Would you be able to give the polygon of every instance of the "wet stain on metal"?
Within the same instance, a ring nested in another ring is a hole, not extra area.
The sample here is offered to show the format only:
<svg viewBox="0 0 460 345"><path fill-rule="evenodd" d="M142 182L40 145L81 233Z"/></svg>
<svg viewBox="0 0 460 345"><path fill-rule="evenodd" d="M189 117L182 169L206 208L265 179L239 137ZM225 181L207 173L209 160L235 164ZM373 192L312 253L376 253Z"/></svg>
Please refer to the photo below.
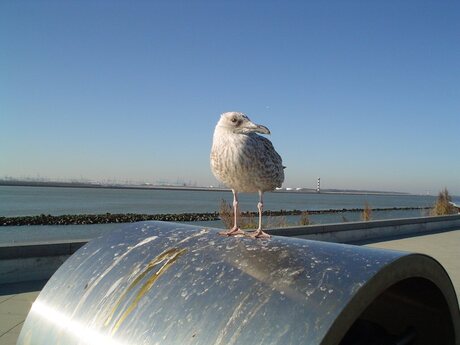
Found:
<svg viewBox="0 0 460 345"><path fill-rule="evenodd" d="M159 265L162 264L145 282L137 293L133 300L121 314L113 327L111 331L112 336L116 332L125 320L137 306L139 302L143 297L151 288L159 277L172 265L176 262L177 259L187 251L187 249L169 248L150 261L144 269L134 280L122 294L113 308L105 323L105 327L109 325L120 305L125 299L128 293L136 287L143 279L147 275Z"/></svg>

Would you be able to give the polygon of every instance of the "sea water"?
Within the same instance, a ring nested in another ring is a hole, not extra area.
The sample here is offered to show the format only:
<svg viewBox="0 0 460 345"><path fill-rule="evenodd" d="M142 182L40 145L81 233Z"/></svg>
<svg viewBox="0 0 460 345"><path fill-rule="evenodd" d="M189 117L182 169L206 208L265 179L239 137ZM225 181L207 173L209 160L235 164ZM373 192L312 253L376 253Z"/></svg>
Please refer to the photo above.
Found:
<svg viewBox="0 0 460 345"><path fill-rule="evenodd" d="M71 214L137 213L150 214L195 212L200 213L218 211L221 200L232 203L232 193L228 191L207 191L136 189L80 188L46 187L30 187L0 186L0 216L24 216L46 214L56 215ZM433 205L435 200L434 196L371 194L348 194L284 193L264 193L264 210L315 210L363 208L366 202L373 208L408 207L424 207ZM241 193L239 197L240 206L241 210L257 211L258 193Z"/></svg>

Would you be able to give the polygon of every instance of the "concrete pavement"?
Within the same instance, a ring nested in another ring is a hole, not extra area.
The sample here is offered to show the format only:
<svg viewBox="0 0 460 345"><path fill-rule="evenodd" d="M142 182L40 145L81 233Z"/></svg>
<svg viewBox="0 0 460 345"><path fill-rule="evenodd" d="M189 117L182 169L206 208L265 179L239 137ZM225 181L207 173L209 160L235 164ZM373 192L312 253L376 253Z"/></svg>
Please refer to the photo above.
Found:
<svg viewBox="0 0 460 345"><path fill-rule="evenodd" d="M0 345L15 345L25 319L33 303L46 282L47 281L34 281L36 282L20 283L16 283L0 285Z"/></svg>
<svg viewBox="0 0 460 345"><path fill-rule="evenodd" d="M379 248L400 250L419 253L426 254L438 260L448 273L452 281L458 298L460 295L460 230L439 233L393 240L371 243L368 246Z"/></svg>

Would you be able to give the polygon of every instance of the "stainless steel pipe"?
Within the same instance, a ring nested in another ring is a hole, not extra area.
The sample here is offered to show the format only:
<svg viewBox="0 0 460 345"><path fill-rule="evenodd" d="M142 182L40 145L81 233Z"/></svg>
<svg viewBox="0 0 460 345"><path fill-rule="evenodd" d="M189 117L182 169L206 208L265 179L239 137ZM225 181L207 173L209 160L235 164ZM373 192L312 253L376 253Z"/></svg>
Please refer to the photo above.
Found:
<svg viewBox="0 0 460 345"><path fill-rule="evenodd" d="M218 235L217 230L181 224L158 222L145 222L128 225L88 243L67 260L52 277L34 303L21 332L18 344L102 344L171 344L343 344L372 343L372 339L387 339L387 345L408 339L414 344L460 344L460 317L457 299L448 274L435 260L424 255L289 238L275 237L269 240L256 240L249 238L229 238Z"/></svg>

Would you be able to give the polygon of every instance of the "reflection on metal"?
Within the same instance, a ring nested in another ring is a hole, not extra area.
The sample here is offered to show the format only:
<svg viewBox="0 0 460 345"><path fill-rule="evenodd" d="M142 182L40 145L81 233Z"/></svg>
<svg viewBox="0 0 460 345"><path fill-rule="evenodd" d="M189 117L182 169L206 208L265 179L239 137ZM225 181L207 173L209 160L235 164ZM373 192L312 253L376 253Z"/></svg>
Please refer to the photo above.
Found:
<svg viewBox="0 0 460 345"><path fill-rule="evenodd" d="M135 344L350 344L363 337L366 329L384 330L386 339L415 339L414 344L459 344L459 311L456 296L446 272L435 260L423 255L288 238L274 237L269 240L256 240L249 238L230 238L219 236L216 230L180 224L157 222L145 222L125 226L112 233L91 241L66 261L50 280L34 303L21 332L18 344L110 344L114 345Z"/></svg>

